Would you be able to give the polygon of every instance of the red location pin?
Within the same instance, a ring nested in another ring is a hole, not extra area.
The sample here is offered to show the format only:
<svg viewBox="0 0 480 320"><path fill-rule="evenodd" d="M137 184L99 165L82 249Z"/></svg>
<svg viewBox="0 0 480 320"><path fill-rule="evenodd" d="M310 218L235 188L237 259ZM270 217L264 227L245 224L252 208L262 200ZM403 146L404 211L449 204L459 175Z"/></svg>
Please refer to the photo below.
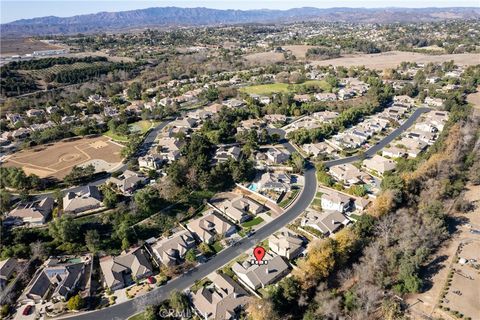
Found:
<svg viewBox="0 0 480 320"><path fill-rule="evenodd" d="M264 247L258 246L254 248L254 252L253 252L255 257L258 262L262 261L262 260L265 255L265 249L263 248Z"/></svg>

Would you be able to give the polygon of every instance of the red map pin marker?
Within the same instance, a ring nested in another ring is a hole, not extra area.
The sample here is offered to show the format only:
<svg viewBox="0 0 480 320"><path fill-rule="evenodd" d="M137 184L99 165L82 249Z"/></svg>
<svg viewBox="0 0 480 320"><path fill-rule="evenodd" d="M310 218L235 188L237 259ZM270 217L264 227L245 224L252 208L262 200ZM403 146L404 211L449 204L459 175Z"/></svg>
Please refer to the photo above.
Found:
<svg viewBox="0 0 480 320"><path fill-rule="evenodd" d="M262 261L262 260L265 255L265 249L263 248L264 247L258 246L254 248L254 252L253 252L255 257L258 262Z"/></svg>

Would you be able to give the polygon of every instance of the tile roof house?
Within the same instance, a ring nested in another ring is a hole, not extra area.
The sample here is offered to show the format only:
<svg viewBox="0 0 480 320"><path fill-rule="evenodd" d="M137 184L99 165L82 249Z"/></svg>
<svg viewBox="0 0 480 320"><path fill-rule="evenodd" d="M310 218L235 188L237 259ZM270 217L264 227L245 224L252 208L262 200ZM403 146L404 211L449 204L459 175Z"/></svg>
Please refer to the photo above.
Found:
<svg viewBox="0 0 480 320"><path fill-rule="evenodd" d="M279 173L265 172L261 177L257 184L260 191L267 190L271 190L279 192L288 192L291 188L291 177L286 173Z"/></svg>
<svg viewBox="0 0 480 320"><path fill-rule="evenodd" d="M227 237L231 235L236 232L236 227L224 218L216 214L212 210L202 217L192 220L187 224L187 228L193 233L202 241L208 244L214 243L216 235L223 236Z"/></svg>
<svg viewBox="0 0 480 320"><path fill-rule="evenodd" d="M395 147L391 147L385 148L382 150L382 156L386 156L392 158L399 158L404 156L407 154L406 150L398 147L393 146Z"/></svg>
<svg viewBox="0 0 480 320"><path fill-rule="evenodd" d="M394 161L378 155L374 155L372 158L364 160L363 162L363 166L367 168L367 169L378 173L382 175L386 172L394 170L396 166L396 162Z"/></svg>
<svg viewBox="0 0 480 320"><path fill-rule="evenodd" d="M147 154L147 155L138 158L138 163L140 168L144 168L154 170L156 170L160 168L162 164L163 160L162 158L156 155L151 154Z"/></svg>
<svg viewBox="0 0 480 320"><path fill-rule="evenodd" d="M9 219L20 220L24 223L32 225L43 225L51 213L53 209L54 203L54 199L51 197L45 197L44 199L36 201L24 203L20 203L15 209L11 210L8 214Z"/></svg>
<svg viewBox="0 0 480 320"><path fill-rule="evenodd" d="M187 251L195 247L195 240L192 234L188 230L185 230L175 233L169 237L159 240L152 244L151 245L152 251L155 256L159 261L165 265L169 266L177 264L183 259Z"/></svg>
<svg viewBox="0 0 480 320"><path fill-rule="evenodd" d="M249 287L254 290L264 287L277 281L289 272L289 266L280 255L272 255L271 253L267 252L263 260L267 260L268 264L259 265L250 263L249 260L242 262L244 263L235 262L232 267L233 272L237 275L240 280Z"/></svg>
<svg viewBox="0 0 480 320"><path fill-rule="evenodd" d="M323 193L321 197L321 203L322 209L327 210L331 210L335 211L344 212L350 208L351 202L351 198L348 196L342 193L338 192L332 190L327 193Z"/></svg>
<svg viewBox="0 0 480 320"><path fill-rule="evenodd" d="M64 262L52 257L46 261L41 269L37 271L19 299L23 303L34 302L36 303L45 301L49 296L52 301L66 301L69 297L77 288L86 272L88 266L90 266L91 261L91 257L89 256L83 258L80 262Z"/></svg>
<svg viewBox="0 0 480 320"><path fill-rule="evenodd" d="M249 302L249 296L245 290L228 276L223 274L215 274L209 277L212 282L212 284L206 287L203 287L192 295L192 303L197 313L204 319L227 320L234 319L238 319L238 312Z"/></svg>
<svg viewBox="0 0 480 320"><path fill-rule="evenodd" d="M321 232L326 236L332 235L334 233L342 227L348 224L350 221L345 215L338 211L327 210L329 211L316 212L318 211L307 211L306 215L301 220L301 226L303 227L307 226L315 229Z"/></svg>
<svg viewBox="0 0 480 320"><path fill-rule="evenodd" d="M284 257L290 260L296 258L304 249L303 244L303 240L297 235L290 231L286 230L272 235L268 238L268 242L270 250L275 253Z"/></svg>
<svg viewBox="0 0 480 320"><path fill-rule="evenodd" d="M17 260L13 258L7 258L6 260L0 261L0 289L3 289L2 290L6 287L8 282L10 278L14 273L18 266Z"/></svg>
<svg viewBox="0 0 480 320"><path fill-rule="evenodd" d="M306 144L302 145L302 149L309 154L313 155L315 157L319 156L319 155L324 153L326 154L330 154L336 150L325 142L318 142L320 143L310 144Z"/></svg>
<svg viewBox="0 0 480 320"><path fill-rule="evenodd" d="M214 160L217 162L221 162L219 163L225 162L230 158L231 158L236 161L240 160L241 150L238 146L233 146L228 148L222 147L218 148L215 153Z"/></svg>
<svg viewBox="0 0 480 320"><path fill-rule="evenodd" d="M63 199L63 206L64 212L73 213L78 213L99 208L102 206L102 200L99 189L95 186L86 186L76 193L72 192L68 192Z"/></svg>
<svg viewBox="0 0 480 320"><path fill-rule="evenodd" d="M281 164L287 161L290 157L290 153L287 151L280 150L276 148L272 147L273 148L269 148L267 152L265 153L267 157L267 163L272 164Z"/></svg>
<svg viewBox="0 0 480 320"><path fill-rule="evenodd" d="M219 210L232 220L236 222L243 222L251 218L250 213L255 214L255 215L263 211L263 206L254 200L250 198L244 196L240 196L234 199L225 201L218 206Z"/></svg>
<svg viewBox="0 0 480 320"><path fill-rule="evenodd" d="M336 165L329 168L329 172L336 180L341 181L349 185L360 183L365 174L361 172L358 168L351 164L347 163L347 164Z"/></svg>
<svg viewBox="0 0 480 320"><path fill-rule="evenodd" d="M112 290L116 290L129 285L135 279L141 279L152 275L152 267L142 248L138 247L124 252L119 256L114 257L108 256L100 258L100 266L103 274L105 286Z"/></svg>
<svg viewBox="0 0 480 320"><path fill-rule="evenodd" d="M118 189L120 191L124 194L131 195L136 188L146 183L147 178L141 174L139 174L130 170L125 170L120 176L116 177L111 177L105 181L108 185L110 183L115 185Z"/></svg>
<svg viewBox="0 0 480 320"><path fill-rule="evenodd" d="M406 137L404 137L398 142L398 146L399 145L406 148L408 156L414 158L418 156L427 146L427 143L424 142L419 140Z"/></svg>
<svg viewBox="0 0 480 320"><path fill-rule="evenodd" d="M272 123L276 123L281 122L281 123L286 122L287 118L285 115L279 114L268 114L264 116L264 120L265 120Z"/></svg>

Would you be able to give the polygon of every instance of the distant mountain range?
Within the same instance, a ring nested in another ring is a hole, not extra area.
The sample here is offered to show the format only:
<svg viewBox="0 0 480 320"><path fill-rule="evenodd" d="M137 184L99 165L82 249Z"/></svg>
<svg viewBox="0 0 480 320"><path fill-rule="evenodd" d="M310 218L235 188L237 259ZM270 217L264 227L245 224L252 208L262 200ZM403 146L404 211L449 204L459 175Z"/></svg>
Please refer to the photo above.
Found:
<svg viewBox="0 0 480 320"><path fill-rule="evenodd" d="M480 8L468 8L464 7L448 8L421 8L417 9L403 8L378 8L374 9L356 8L334 8L324 9L304 7L285 10L224 10L201 8L159 7L119 12L104 12L63 18L52 16L18 20L1 25L3 38L20 36L85 33L101 32L149 27L194 26L251 23L286 22L314 20L332 22L387 23L398 22L438 21L449 19L480 19Z"/></svg>

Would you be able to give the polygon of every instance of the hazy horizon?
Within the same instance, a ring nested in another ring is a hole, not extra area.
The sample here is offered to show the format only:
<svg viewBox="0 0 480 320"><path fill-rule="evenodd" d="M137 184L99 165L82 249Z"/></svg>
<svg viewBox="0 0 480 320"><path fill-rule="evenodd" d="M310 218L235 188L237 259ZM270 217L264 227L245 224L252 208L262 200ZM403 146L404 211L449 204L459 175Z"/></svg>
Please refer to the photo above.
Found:
<svg viewBox="0 0 480 320"><path fill-rule="evenodd" d="M203 7L215 9L238 9L243 10L266 9L274 9L285 10L293 8L306 7L327 8L340 7L363 8L421 8L436 7L440 8L453 7L479 7L480 2L476 0L461 0L457 1L443 0L427 0L422 2L409 0L401 0L396 2L394 6L385 6L385 1L373 0L358 1L350 0L328 0L320 2L312 0L303 0L292 3L291 1L279 0L254 1L250 0L238 1L237 0L220 2L209 0L204 1L192 0L134 1L119 0L87 1L68 0L60 1L24 0L16 1L1 1L1 23L7 23L17 20L48 16L68 17L78 15L98 13L103 11L112 12L126 11L154 7L164 7L171 6L188 8L197 7Z"/></svg>

